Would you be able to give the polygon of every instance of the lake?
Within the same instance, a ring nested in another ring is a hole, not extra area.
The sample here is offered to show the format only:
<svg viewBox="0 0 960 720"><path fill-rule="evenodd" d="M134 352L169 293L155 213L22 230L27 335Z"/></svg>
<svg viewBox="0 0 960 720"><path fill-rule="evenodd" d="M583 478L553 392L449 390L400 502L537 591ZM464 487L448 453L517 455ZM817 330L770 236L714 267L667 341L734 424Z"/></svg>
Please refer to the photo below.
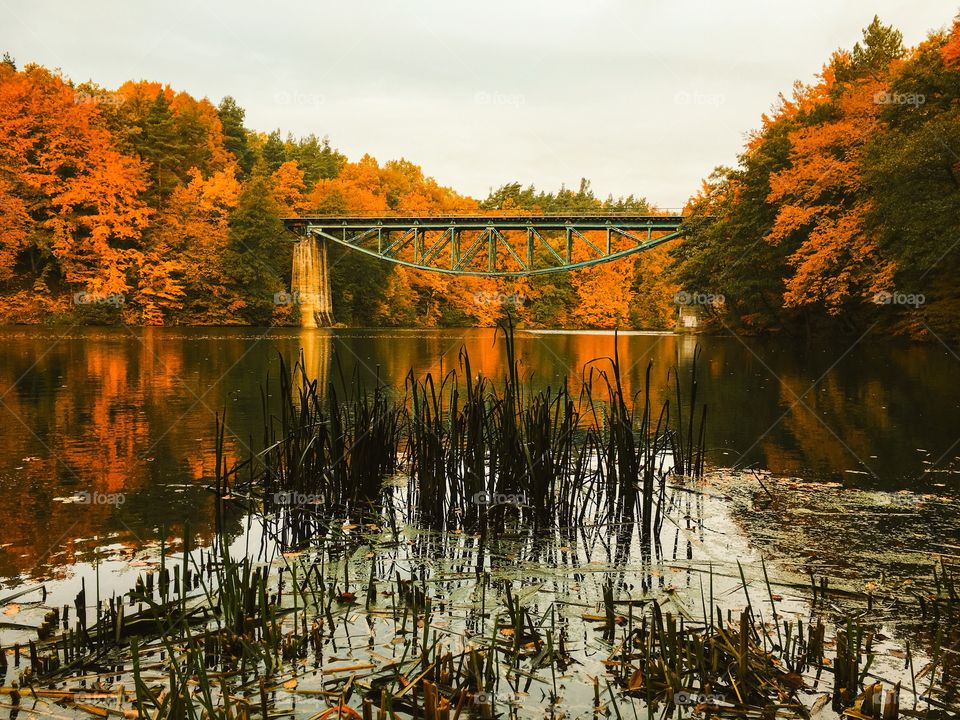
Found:
<svg viewBox="0 0 960 720"><path fill-rule="evenodd" d="M350 383L355 376L371 387L377 376L402 394L407 371L441 373L457 365L461 347L468 351L473 371L496 376L504 366L503 345L492 330L334 330L223 328L14 328L0 329L0 411L5 431L0 437L0 577L12 582L60 575L65 568L105 546L119 552L155 540L161 527L171 531L187 520L200 535L210 531L215 415L225 411L229 451L238 458L261 446L264 381L277 376L281 356L291 363L301 351L308 371L323 382ZM835 483L867 492L911 490L956 499L960 469L960 359L940 343L922 345L853 336L810 346L787 339L630 333L619 336L619 351L626 385L635 393L642 390L649 361L655 399L666 397L668 371L678 368L685 394L695 354L699 346L699 399L708 404L707 465L722 468L755 468L808 482ZM612 332L517 332L517 358L535 384L581 383L583 367L605 370L614 347Z"/></svg>

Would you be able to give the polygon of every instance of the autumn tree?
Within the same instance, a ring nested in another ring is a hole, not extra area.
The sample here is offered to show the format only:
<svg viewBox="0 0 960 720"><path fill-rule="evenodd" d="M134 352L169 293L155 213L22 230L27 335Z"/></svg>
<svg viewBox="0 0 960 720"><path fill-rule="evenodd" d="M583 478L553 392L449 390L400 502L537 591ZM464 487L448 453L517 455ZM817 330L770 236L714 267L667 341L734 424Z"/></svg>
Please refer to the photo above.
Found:
<svg viewBox="0 0 960 720"><path fill-rule="evenodd" d="M905 55L900 33L875 18L851 52L837 51L814 85L796 85L791 98L784 98L749 141L737 168L719 171L692 202L687 239L672 252L678 261L677 278L685 287L726 295L727 322L739 321L761 329L784 329L816 323L855 327L877 315L874 298L906 278L905 270L920 257L934 254L937 242L919 238L943 237L956 214L952 194L956 187L948 140L955 131L955 88L949 68L950 37L933 37L917 50Z"/></svg>
<svg viewBox="0 0 960 720"><path fill-rule="evenodd" d="M22 262L36 273L34 287L41 300L59 291L61 282L72 291L83 291L96 295L128 293L140 259L139 241L150 212L139 199L146 186L142 163L119 152L109 132L102 126L97 103L79 101L75 91L61 77L38 66L27 66L22 73L5 64L0 69L0 215L3 219L4 260L7 279Z"/></svg>
<svg viewBox="0 0 960 720"><path fill-rule="evenodd" d="M139 302L142 308L144 322L159 324L173 322L185 324L200 323L229 324L236 321L233 311L236 291L224 268L229 241L229 220L237 205L241 186L235 175L235 165L205 179L198 169L193 171L190 182L177 188L172 195L145 255Z"/></svg>

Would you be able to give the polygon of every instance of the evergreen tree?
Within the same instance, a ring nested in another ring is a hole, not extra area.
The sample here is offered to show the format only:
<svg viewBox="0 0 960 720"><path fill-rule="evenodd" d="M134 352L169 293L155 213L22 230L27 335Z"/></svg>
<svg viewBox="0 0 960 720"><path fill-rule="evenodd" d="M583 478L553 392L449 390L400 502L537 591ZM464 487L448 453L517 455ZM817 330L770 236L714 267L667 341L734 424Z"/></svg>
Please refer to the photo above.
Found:
<svg viewBox="0 0 960 720"><path fill-rule="evenodd" d="M904 293L924 293L926 303L915 313L940 336L960 337L960 289L956 282L960 267L960 192L960 66L951 67L944 56L950 37L936 36L926 43L905 63L891 83L889 93L895 98L906 98L910 102L893 102L883 107L884 128L872 138L864 162L864 176L874 202L867 226L883 249L898 261L897 288ZM953 34L960 40L960 25Z"/></svg>
<svg viewBox="0 0 960 720"><path fill-rule="evenodd" d="M304 180L307 190L311 190L319 180L336 178L347 161L345 156L332 148L328 138L319 139L312 134L297 141L288 138L286 150L286 158L296 160L299 167L304 173Z"/></svg>
<svg viewBox="0 0 960 720"><path fill-rule="evenodd" d="M276 171L287 159L284 143L281 138L279 130L275 130L268 135L261 149L261 156L267 168L271 173Z"/></svg>
<svg viewBox="0 0 960 720"><path fill-rule="evenodd" d="M141 158L148 164L151 184L146 193L147 203L156 208L160 208L175 188L186 175L184 152L184 143L165 95L160 91L149 106L141 121L140 132L135 138L134 145Z"/></svg>
<svg viewBox="0 0 960 720"><path fill-rule="evenodd" d="M245 111L241 108L231 96L225 96L218 107L218 113L223 128L224 142L227 150L234 155L243 175L249 174L253 168L254 156L250 149L246 130L244 126Z"/></svg>
<svg viewBox="0 0 960 720"><path fill-rule="evenodd" d="M244 185L235 210L230 217L228 245L224 261L224 269L229 278L233 290L240 299L237 319L252 325L270 325L275 310L274 295L289 285L291 259L291 246L280 218L280 213L273 200L269 176L259 164Z"/></svg>
<svg viewBox="0 0 960 720"><path fill-rule="evenodd" d="M856 42L847 60L837 66L837 80L848 81L870 76L877 76L887 73L892 61L902 56L904 52L902 33L891 26L884 25L876 15L869 26L862 31L863 42Z"/></svg>

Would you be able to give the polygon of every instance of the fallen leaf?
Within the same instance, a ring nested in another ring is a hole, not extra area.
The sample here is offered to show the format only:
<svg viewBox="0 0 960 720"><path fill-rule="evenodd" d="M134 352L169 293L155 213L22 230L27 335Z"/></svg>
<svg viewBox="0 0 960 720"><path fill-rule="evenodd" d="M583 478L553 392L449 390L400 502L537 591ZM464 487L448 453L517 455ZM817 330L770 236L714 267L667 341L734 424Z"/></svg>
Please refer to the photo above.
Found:
<svg viewBox="0 0 960 720"><path fill-rule="evenodd" d="M782 678L782 681L789 687L793 689L799 689L805 686L805 682L800 674L793 672L785 674Z"/></svg>
<svg viewBox="0 0 960 720"><path fill-rule="evenodd" d="M318 720L326 720L333 717L342 718L354 718L358 720L362 720L362 715L355 710L345 705L338 705L323 712L316 716Z"/></svg>

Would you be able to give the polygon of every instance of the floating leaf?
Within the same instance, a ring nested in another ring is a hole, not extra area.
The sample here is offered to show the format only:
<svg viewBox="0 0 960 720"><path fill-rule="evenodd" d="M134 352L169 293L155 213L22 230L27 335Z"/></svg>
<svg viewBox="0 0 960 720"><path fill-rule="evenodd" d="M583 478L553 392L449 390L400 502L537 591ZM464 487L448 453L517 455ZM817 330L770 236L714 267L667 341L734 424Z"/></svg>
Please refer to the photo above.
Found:
<svg viewBox="0 0 960 720"><path fill-rule="evenodd" d="M330 718L354 718L358 720L362 720L362 717L360 713L346 705L337 705L339 706L332 707L316 716L317 720L327 720Z"/></svg>

